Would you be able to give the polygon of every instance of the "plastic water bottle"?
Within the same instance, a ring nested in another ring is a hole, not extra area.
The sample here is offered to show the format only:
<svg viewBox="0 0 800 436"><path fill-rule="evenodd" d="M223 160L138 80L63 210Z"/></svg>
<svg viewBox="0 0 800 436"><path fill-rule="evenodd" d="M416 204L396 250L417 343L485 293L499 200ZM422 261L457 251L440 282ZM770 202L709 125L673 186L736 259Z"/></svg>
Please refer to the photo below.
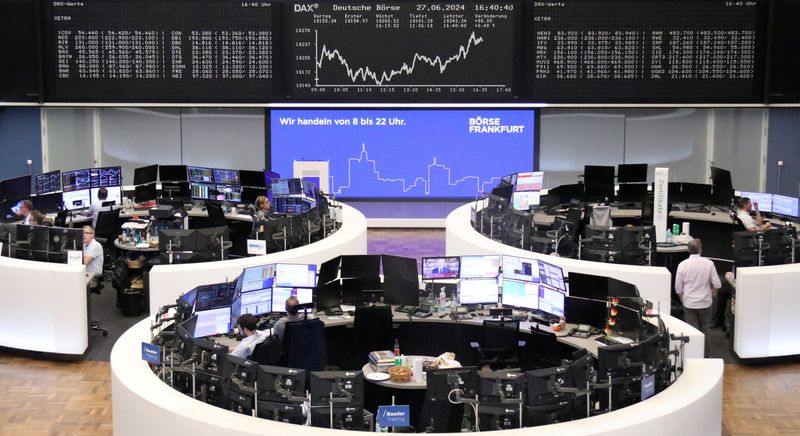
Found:
<svg viewBox="0 0 800 436"><path fill-rule="evenodd" d="M443 313L444 312L446 311L447 301L447 299L446 294L444 289L443 287L440 291L439 296L439 311Z"/></svg>
<svg viewBox="0 0 800 436"><path fill-rule="evenodd" d="M668 243L672 243L672 239L673 235L671 229L667 229L666 232L666 242Z"/></svg>

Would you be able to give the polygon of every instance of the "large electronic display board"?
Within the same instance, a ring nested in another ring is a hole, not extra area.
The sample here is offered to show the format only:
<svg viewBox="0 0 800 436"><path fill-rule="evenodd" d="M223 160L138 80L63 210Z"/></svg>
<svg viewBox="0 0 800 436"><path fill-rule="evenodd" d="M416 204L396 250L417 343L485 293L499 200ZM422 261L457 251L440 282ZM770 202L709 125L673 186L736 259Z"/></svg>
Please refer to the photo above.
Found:
<svg viewBox="0 0 800 436"><path fill-rule="evenodd" d="M763 74L766 43L767 0L563 0L551 1L529 0L526 20L528 75L531 100L550 102L625 102L629 103L740 102L760 102L763 96Z"/></svg>
<svg viewBox="0 0 800 436"><path fill-rule="evenodd" d="M273 5L268 2L229 0L119 0L115 1L97 0L63 1L47 0L45 4L45 94L48 101L145 102L266 102L272 96L275 61Z"/></svg>
<svg viewBox="0 0 800 436"><path fill-rule="evenodd" d="M270 168L282 174L292 174L294 160L329 161L329 190L339 198L476 198L493 189L504 175L535 169L536 131L536 110L459 109L455 110L273 110L270 114L271 156Z"/></svg>
<svg viewBox="0 0 800 436"><path fill-rule="evenodd" d="M407 100L411 101L506 100L514 95L515 53L518 45L516 34L519 4L515 2L425 2L395 1L375 3L371 2L311 2L291 4L288 33L292 70L288 93L296 99L330 100Z"/></svg>

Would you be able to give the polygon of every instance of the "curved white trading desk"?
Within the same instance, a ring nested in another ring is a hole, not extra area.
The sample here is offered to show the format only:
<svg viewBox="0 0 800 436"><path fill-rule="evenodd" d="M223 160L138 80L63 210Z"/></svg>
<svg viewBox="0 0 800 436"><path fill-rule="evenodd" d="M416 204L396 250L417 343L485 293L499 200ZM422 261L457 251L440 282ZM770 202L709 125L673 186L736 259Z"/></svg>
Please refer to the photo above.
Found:
<svg viewBox="0 0 800 436"><path fill-rule="evenodd" d="M0 257L0 328L0 347L81 357L88 349L88 330L86 277L84 265L67 265Z"/></svg>
<svg viewBox="0 0 800 436"><path fill-rule="evenodd" d="M800 354L800 340L797 333L796 323L800 306L800 293L798 287L800 280L800 264L736 268L736 298L734 328L734 350L740 358L757 358L796 355Z"/></svg>
<svg viewBox="0 0 800 436"><path fill-rule="evenodd" d="M156 313L159 308L165 305L173 304L179 295L199 285L223 282L235 279L241 272L243 268L271 263L321 263L339 255L362 255L367 253L367 222L364 215L352 207L342 204L342 225L336 232L321 240L305 246L260 256L214 262L176 265L158 265L153 267L149 274L150 313Z"/></svg>
<svg viewBox="0 0 800 436"><path fill-rule="evenodd" d="M141 343L150 341L149 319L145 319L135 325L120 337L111 352L112 380L113 423L114 434L118 436L147 434L156 431L162 434L201 436L206 435L255 435L292 433L298 436L321 436L335 433L344 436L342 431L280 423L234 413L193 399L173 389L160 379L141 358ZM600 416L552 425L504 431L510 436L523 436L564 434L577 435L637 436L656 429L657 434L674 434L703 436L721 433L723 363L717 359L690 359L686 360L683 373L673 385L646 401ZM413 322L451 322L434 318ZM331 325L348 321L336 320ZM699 349L702 354L702 342Z"/></svg>
<svg viewBox="0 0 800 436"><path fill-rule="evenodd" d="M491 254L502 254L526 258L538 259L561 267L567 272L574 272L609 277L631 283L637 286L642 297L653 302L654 306L664 312L669 312L671 300L671 277L669 271L664 267L654 267L611 264L551 256L524 250L497 242L481 234L470 225L470 211L473 203L469 203L456 209L448 215L446 222L446 250L448 256Z"/></svg>

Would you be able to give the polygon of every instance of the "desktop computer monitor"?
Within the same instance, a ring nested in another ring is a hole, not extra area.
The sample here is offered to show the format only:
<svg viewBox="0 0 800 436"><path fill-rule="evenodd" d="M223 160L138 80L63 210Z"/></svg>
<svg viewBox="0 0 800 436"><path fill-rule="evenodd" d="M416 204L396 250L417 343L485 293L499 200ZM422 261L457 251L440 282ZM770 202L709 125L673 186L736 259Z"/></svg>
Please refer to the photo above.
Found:
<svg viewBox="0 0 800 436"><path fill-rule="evenodd" d="M316 286L316 265L312 264L276 264L275 286L280 287L303 287L312 288Z"/></svg>
<svg viewBox="0 0 800 436"><path fill-rule="evenodd" d="M618 202L642 203L648 194L648 185L643 183L636 184L622 184L618 186L617 193L615 197Z"/></svg>
<svg viewBox="0 0 800 436"><path fill-rule="evenodd" d="M311 401L312 406L328 406L331 398L339 400L346 400L347 403L354 404L363 404L364 398L364 379L362 371L315 371L311 373L310 381Z"/></svg>
<svg viewBox="0 0 800 436"><path fill-rule="evenodd" d="M340 278L368 278L379 277L380 273L381 258L380 255L341 255Z"/></svg>
<svg viewBox="0 0 800 436"><path fill-rule="evenodd" d="M186 251L193 251L196 245L196 237L195 230L179 229L161 229L158 231L159 243L159 248L161 252L166 252L171 251L175 252Z"/></svg>
<svg viewBox="0 0 800 436"><path fill-rule="evenodd" d="M61 174L60 169L35 176L35 192L37 196L46 194L56 192L61 190Z"/></svg>
<svg viewBox="0 0 800 436"><path fill-rule="evenodd" d="M226 226L213 227L198 229L194 232L196 233L195 246L189 249L199 255L200 259L207 260L224 260L222 250L224 242L231 240L229 235L230 229Z"/></svg>
<svg viewBox="0 0 800 436"><path fill-rule="evenodd" d="M134 201L137 203L142 203L155 200L157 197L156 183L152 183L144 185L138 186L135 187L134 196Z"/></svg>
<svg viewBox="0 0 800 436"><path fill-rule="evenodd" d="M481 371L477 374L480 380L479 393L482 402L499 404L504 399L519 399L524 392L525 388L525 378L524 373L505 370L499 371Z"/></svg>
<svg viewBox="0 0 800 436"><path fill-rule="evenodd" d="M410 279L389 276L384 277L383 292L384 303L389 304L397 304L415 306L419 304L419 283L418 278Z"/></svg>
<svg viewBox="0 0 800 436"><path fill-rule="evenodd" d="M539 292L539 305L538 309L558 317L564 316L564 301L565 297L563 293L544 285L539 285L538 294Z"/></svg>
<svg viewBox="0 0 800 436"><path fill-rule="evenodd" d="M266 181L265 175L263 171L239 170L240 182L242 186L261 188L266 191L267 186Z"/></svg>
<svg viewBox="0 0 800 436"><path fill-rule="evenodd" d="M456 279L459 277L460 269L460 257L456 256L451 256L449 257L426 257L422 258L422 276L423 280L452 279Z"/></svg>
<svg viewBox="0 0 800 436"><path fill-rule="evenodd" d="M540 282L554 288L563 293L567 291L562 268L539 260L538 263Z"/></svg>
<svg viewBox="0 0 800 436"><path fill-rule="evenodd" d="M479 391L479 381L476 367L472 366L466 366L459 368L438 369L427 371L427 386L426 399L433 401L441 401L448 402L452 397L454 388L460 390L462 398L474 398Z"/></svg>
<svg viewBox="0 0 800 436"><path fill-rule="evenodd" d="M235 287L228 283L225 282L221 283L206 285L202 285L195 288L197 291L197 296L195 300L195 307L196 311L200 311L213 309L230 306L232 302L232 297Z"/></svg>
<svg viewBox="0 0 800 436"><path fill-rule="evenodd" d="M159 165L151 165L149 166L142 167L134 169L134 180L133 185L140 185L158 182L158 175Z"/></svg>
<svg viewBox="0 0 800 436"><path fill-rule="evenodd" d="M211 184L215 183L214 177L214 173L213 169L209 168L201 167L197 167L187 166L187 173L188 181L194 183Z"/></svg>
<svg viewBox="0 0 800 436"><path fill-rule="evenodd" d="M100 188L92 188L90 191L90 200L91 204L97 204L102 205L106 203L111 202L116 205L120 205L122 202L122 188L119 186L114 186L110 187L104 187L107 191L107 198L104 200L100 200L98 197L98 192Z"/></svg>
<svg viewBox="0 0 800 436"><path fill-rule="evenodd" d="M293 403L269 401L262 401L260 394L257 406L257 413L259 418L280 422L301 425L306 424L306 419L303 405Z"/></svg>
<svg viewBox="0 0 800 436"><path fill-rule="evenodd" d="M230 306L212 309L196 311L197 322L194 333L194 338L198 338L215 335L225 334L230 331L231 323L231 310Z"/></svg>
<svg viewBox="0 0 800 436"><path fill-rule="evenodd" d="M773 194L769 193L755 192L743 191L739 194L741 198L747 197L754 203L758 203L758 208L760 212L772 213Z"/></svg>
<svg viewBox="0 0 800 436"><path fill-rule="evenodd" d="M245 267L237 280L236 289L239 292L248 292L256 290L271 288L274 284L275 268L275 264L270 264L268 265L263 265L246 268Z"/></svg>
<svg viewBox="0 0 800 436"><path fill-rule="evenodd" d="M241 315L247 313L257 316L272 313L274 310L272 303L273 299L273 293L271 288L267 288L248 292L244 292L238 296L236 300L231 304L232 309L231 318L233 322Z"/></svg>
<svg viewBox="0 0 800 436"><path fill-rule="evenodd" d="M615 168L611 166L584 165L584 185L593 184L614 185L614 176Z"/></svg>
<svg viewBox="0 0 800 436"><path fill-rule="evenodd" d="M732 181L730 172L727 170L711 166L711 175L713 186L712 199L711 204L730 206L734 191L733 190Z"/></svg>
<svg viewBox="0 0 800 436"><path fill-rule="evenodd" d="M418 269L417 260L413 258L389 255L383 254L385 255L381 255L382 266L384 279L390 278L395 279L400 279L417 282L419 274Z"/></svg>
<svg viewBox="0 0 800 436"><path fill-rule="evenodd" d="M476 255L474 256L461 256L460 265L460 278L464 279L469 278L495 278L499 275L500 269L500 255Z"/></svg>
<svg viewBox="0 0 800 436"><path fill-rule="evenodd" d="M91 182L90 169L81 169L72 171L62 172L62 189L64 193L68 192L84 190L89 190L91 187Z"/></svg>
<svg viewBox="0 0 800 436"><path fill-rule="evenodd" d="M648 164L619 164L617 168L617 183L642 183L647 181Z"/></svg>
<svg viewBox="0 0 800 436"><path fill-rule="evenodd" d="M83 237L82 228L71 228L51 227L49 233L49 244L48 251L52 253L62 253L68 250L82 250L83 246ZM63 261L67 261L65 257Z"/></svg>
<svg viewBox="0 0 800 436"><path fill-rule="evenodd" d="M339 280L338 280L313 288L313 294L316 300L315 302L316 310L321 311L339 307L341 303L341 284Z"/></svg>
<svg viewBox="0 0 800 436"><path fill-rule="evenodd" d="M6 199L10 202L27 198L29 198L31 194L31 175L4 180L0 183L0 193L2 193L2 198Z"/></svg>
<svg viewBox="0 0 800 436"><path fill-rule="evenodd" d="M159 175L159 180L162 182L183 182L188 181L187 166L185 165L159 165L158 169Z"/></svg>
<svg viewBox="0 0 800 436"><path fill-rule="evenodd" d="M502 269L504 280L509 279L537 283L540 281L538 260L522 258L513 256L503 255L502 260Z"/></svg>
<svg viewBox="0 0 800 436"><path fill-rule="evenodd" d="M35 208L43 213L57 213L63 208L63 198L61 192L53 192L53 193L38 195L34 198L32 198Z"/></svg>
<svg viewBox="0 0 800 436"><path fill-rule="evenodd" d="M112 167L102 167L90 169L91 188L110 187L118 187L122 186L122 172L121 167L117 166Z"/></svg>
<svg viewBox="0 0 800 436"><path fill-rule="evenodd" d="M91 200L91 189L80 189L82 190L68 191L64 191L62 194L62 199L65 210L75 210L87 208L90 206Z"/></svg>
<svg viewBox="0 0 800 436"><path fill-rule="evenodd" d="M274 287L272 290L272 312L286 312L285 307L286 300L290 297L296 297L299 305L308 305L313 303L313 288L283 287Z"/></svg>
<svg viewBox="0 0 800 436"><path fill-rule="evenodd" d="M242 187L238 185L221 185L217 184L214 188L218 193L211 195L212 199L219 201L222 201L236 203L242 203Z"/></svg>
<svg viewBox="0 0 800 436"><path fill-rule="evenodd" d="M338 278L340 278L339 271L341 260L341 256L338 256L322 263L319 270L318 275L318 284L323 285L328 283Z"/></svg>
<svg viewBox="0 0 800 436"><path fill-rule="evenodd" d="M543 187L543 172L522 172L517 174L515 186L515 191L521 192L522 191L540 191Z"/></svg>
<svg viewBox="0 0 800 436"><path fill-rule="evenodd" d="M306 385L306 374L305 370L301 369L263 365L259 365L257 377L258 384L258 396L259 400L279 402L295 402L297 398L301 398L305 397Z"/></svg>
<svg viewBox="0 0 800 436"><path fill-rule="evenodd" d="M526 309L539 309L539 288L538 284L513 280L504 279L502 289L502 302L504 306L511 306Z"/></svg>
<svg viewBox="0 0 800 436"><path fill-rule="evenodd" d="M214 168L213 171L213 177L214 183L228 185L240 185L240 177L239 170L231 169L222 169Z"/></svg>
<svg viewBox="0 0 800 436"><path fill-rule="evenodd" d="M569 290L569 296L597 300L605 302L608 295L608 278L603 276L599 276L574 272L570 272L568 276Z"/></svg>
<svg viewBox="0 0 800 436"><path fill-rule="evenodd" d="M800 211L798 207L800 200L796 197L785 196L776 194L773 195L772 212L779 215L792 218L796 218L800 217Z"/></svg>
<svg viewBox="0 0 800 436"><path fill-rule="evenodd" d="M499 299L499 292L497 279L465 279L458 282L458 301L460 305L483 304L496 304Z"/></svg>
<svg viewBox="0 0 800 436"><path fill-rule="evenodd" d="M526 191L522 192L513 192L511 202L513 208L517 210L524 210L526 211L539 206L541 197L539 191Z"/></svg>
<svg viewBox="0 0 800 436"><path fill-rule="evenodd" d="M576 324L584 324L589 325L599 330L604 330L607 316L607 301L582 298L567 296L564 301L564 315L567 323Z"/></svg>
<svg viewBox="0 0 800 436"><path fill-rule="evenodd" d="M212 191L216 191L216 186L211 184L207 184L201 183L190 182L190 195L193 200L215 200L217 199L216 195L212 195Z"/></svg>

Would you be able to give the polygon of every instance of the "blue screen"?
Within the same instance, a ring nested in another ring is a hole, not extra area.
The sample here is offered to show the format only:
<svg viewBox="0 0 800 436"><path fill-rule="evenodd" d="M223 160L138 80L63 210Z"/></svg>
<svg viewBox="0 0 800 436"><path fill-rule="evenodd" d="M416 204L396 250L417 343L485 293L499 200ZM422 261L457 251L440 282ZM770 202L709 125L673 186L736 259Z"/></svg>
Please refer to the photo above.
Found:
<svg viewBox="0 0 800 436"><path fill-rule="evenodd" d="M535 128L535 110L471 110L272 110L271 115L271 168L282 174L293 174L293 160L329 161L329 190L339 197L396 198L476 197L490 191L505 174L534 170Z"/></svg>

